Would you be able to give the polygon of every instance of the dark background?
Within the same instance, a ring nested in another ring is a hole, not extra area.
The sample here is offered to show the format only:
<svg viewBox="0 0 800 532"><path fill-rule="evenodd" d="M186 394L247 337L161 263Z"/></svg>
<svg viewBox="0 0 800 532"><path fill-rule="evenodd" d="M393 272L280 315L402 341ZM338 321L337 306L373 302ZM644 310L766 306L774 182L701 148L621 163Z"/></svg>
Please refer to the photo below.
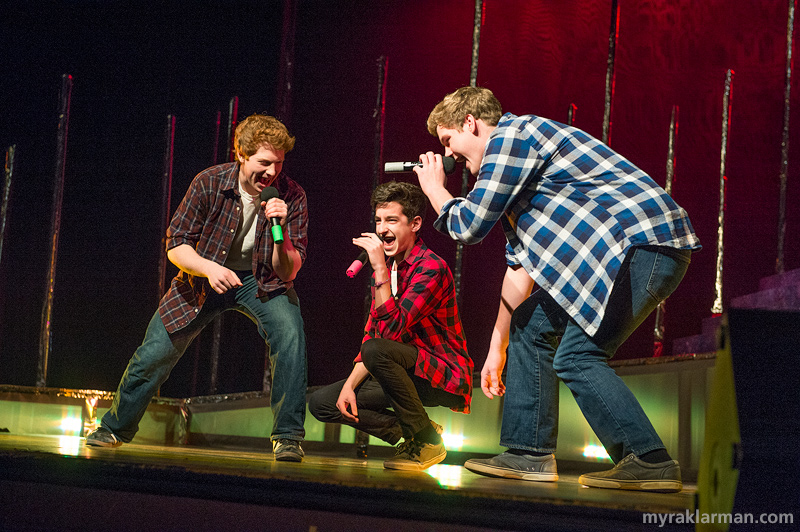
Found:
<svg viewBox="0 0 800 532"><path fill-rule="evenodd" d="M69 138L47 386L113 390L157 305L162 162L166 116L176 115L172 211L196 173L212 164L217 110L226 121L229 99L239 96L239 120L255 112L276 113L283 5L282 1L154 2L0 2L0 147L18 146L9 213L0 266L0 384L34 385L48 264L60 75L73 76ZM621 2L611 145L664 185L671 106L680 106L674 198L688 211L705 249L696 255L684 282L668 302L665 355L671 352L672 339L697 334L714 301L723 88L727 68L734 70L725 227L724 301L756 291L759 279L776 271L778 199L788 1L735 0L677 1ZM426 115L445 94L469 82L474 2L460 0L388 2L299 0L291 113L285 120L298 141L284 168L307 191L311 216L309 256L297 280L308 337L309 384L325 384L346 376L360 343L366 275L351 281L343 274L356 252L349 240L370 225L368 201L373 179L373 111L378 91L378 57L388 57L385 160L414 160L421 151L441 149L425 128ZM601 137L611 0L486 0L477 84L491 88L508 112L538 114L566 122L570 103L577 105L576 126ZM502 232L498 226L482 244L465 248L462 315L476 369L483 364L496 312L504 269ZM264 351L254 328L242 316L226 313L218 391L260 390ZM210 334L206 331L184 357L161 392L168 397L208 393ZM797 173L798 95L793 87L786 269L799 267ZM618 359L652 355L652 316L619 351ZM455 244L429 227L435 214L430 209L423 235L428 244L454 266ZM452 177L451 192L460 191L460 178Z"/></svg>

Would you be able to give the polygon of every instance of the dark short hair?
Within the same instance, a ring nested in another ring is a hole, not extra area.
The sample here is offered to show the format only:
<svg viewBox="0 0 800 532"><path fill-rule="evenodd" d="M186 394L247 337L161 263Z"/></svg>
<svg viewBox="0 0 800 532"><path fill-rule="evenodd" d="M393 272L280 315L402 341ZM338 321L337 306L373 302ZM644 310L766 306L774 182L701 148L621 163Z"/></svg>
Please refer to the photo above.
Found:
<svg viewBox="0 0 800 532"><path fill-rule="evenodd" d="M418 216L424 220L424 216L427 206L427 199L420 187L406 182L401 182L391 181L378 185L372 193L371 201L371 205L373 212L379 207L392 202L396 202L401 205L403 214L411 221Z"/></svg>

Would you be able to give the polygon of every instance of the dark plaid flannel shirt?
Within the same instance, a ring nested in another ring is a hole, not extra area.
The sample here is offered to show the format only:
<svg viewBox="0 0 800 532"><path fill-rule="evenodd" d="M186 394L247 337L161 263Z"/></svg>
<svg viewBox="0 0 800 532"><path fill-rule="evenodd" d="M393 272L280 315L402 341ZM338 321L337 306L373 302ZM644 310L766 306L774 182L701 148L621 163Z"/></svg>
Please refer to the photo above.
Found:
<svg viewBox="0 0 800 532"><path fill-rule="evenodd" d="M372 338L383 338L415 346L419 350L414 374L427 380L435 387L464 398L464 405L451 410L469 413L472 390L473 361L469 357L458 311L452 274L446 262L434 253L418 238L408 257L397 265L397 295L376 308L373 285L371 307L362 342ZM360 352L355 361L361 360Z"/></svg>
<svg viewBox="0 0 800 532"><path fill-rule="evenodd" d="M241 198L238 187L239 164L234 162L215 166L207 169L196 176L174 215L167 231L166 250L185 244L192 246L200 256L220 264L224 264L239 222ZM181 270L172 281L170 289L161 300L159 313L168 332L172 333L188 325L198 314L208 294L213 290L205 277L193 276ZM258 213L252 268L258 284L258 297L279 295L293 286L293 282L283 282L273 271L271 263L273 242L270 236L269 222L261 208ZM305 191L296 183L281 172L274 184L288 207L285 236L290 239L304 263L306 258L308 213Z"/></svg>

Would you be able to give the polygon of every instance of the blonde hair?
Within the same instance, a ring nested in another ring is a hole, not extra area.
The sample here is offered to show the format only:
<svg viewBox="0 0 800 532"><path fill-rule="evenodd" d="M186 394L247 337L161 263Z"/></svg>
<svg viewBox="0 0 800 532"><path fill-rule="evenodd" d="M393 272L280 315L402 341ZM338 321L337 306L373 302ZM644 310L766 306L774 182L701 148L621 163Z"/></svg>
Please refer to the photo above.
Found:
<svg viewBox="0 0 800 532"><path fill-rule="evenodd" d="M234 146L237 155L247 159L258 151L261 146L266 145L277 151L289 152L293 149L295 142L295 137L289 135L288 131L284 124L274 117L259 114L255 114L248 117L238 125L235 131Z"/></svg>
<svg viewBox="0 0 800 532"><path fill-rule="evenodd" d="M427 122L427 129L433 136L437 136L437 127L441 126L461 130L467 115L471 115L476 119L480 119L489 126L496 126L502 114L502 106L490 90L482 87L462 87L447 95L434 108L428 117Z"/></svg>

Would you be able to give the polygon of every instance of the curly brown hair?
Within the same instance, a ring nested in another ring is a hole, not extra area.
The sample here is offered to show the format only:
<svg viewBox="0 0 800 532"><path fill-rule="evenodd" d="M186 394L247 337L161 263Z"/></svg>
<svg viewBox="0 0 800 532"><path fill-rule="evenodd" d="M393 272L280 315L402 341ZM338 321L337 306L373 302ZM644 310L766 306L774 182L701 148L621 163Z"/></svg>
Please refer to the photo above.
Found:
<svg viewBox="0 0 800 532"><path fill-rule="evenodd" d="M267 145L277 151L289 152L293 149L295 142L295 137L291 136L284 124L274 117L260 114L255 114L248 117L237 126L235 131L234 146L237 155L247 159L258 151L260 147Z"/></svg>

